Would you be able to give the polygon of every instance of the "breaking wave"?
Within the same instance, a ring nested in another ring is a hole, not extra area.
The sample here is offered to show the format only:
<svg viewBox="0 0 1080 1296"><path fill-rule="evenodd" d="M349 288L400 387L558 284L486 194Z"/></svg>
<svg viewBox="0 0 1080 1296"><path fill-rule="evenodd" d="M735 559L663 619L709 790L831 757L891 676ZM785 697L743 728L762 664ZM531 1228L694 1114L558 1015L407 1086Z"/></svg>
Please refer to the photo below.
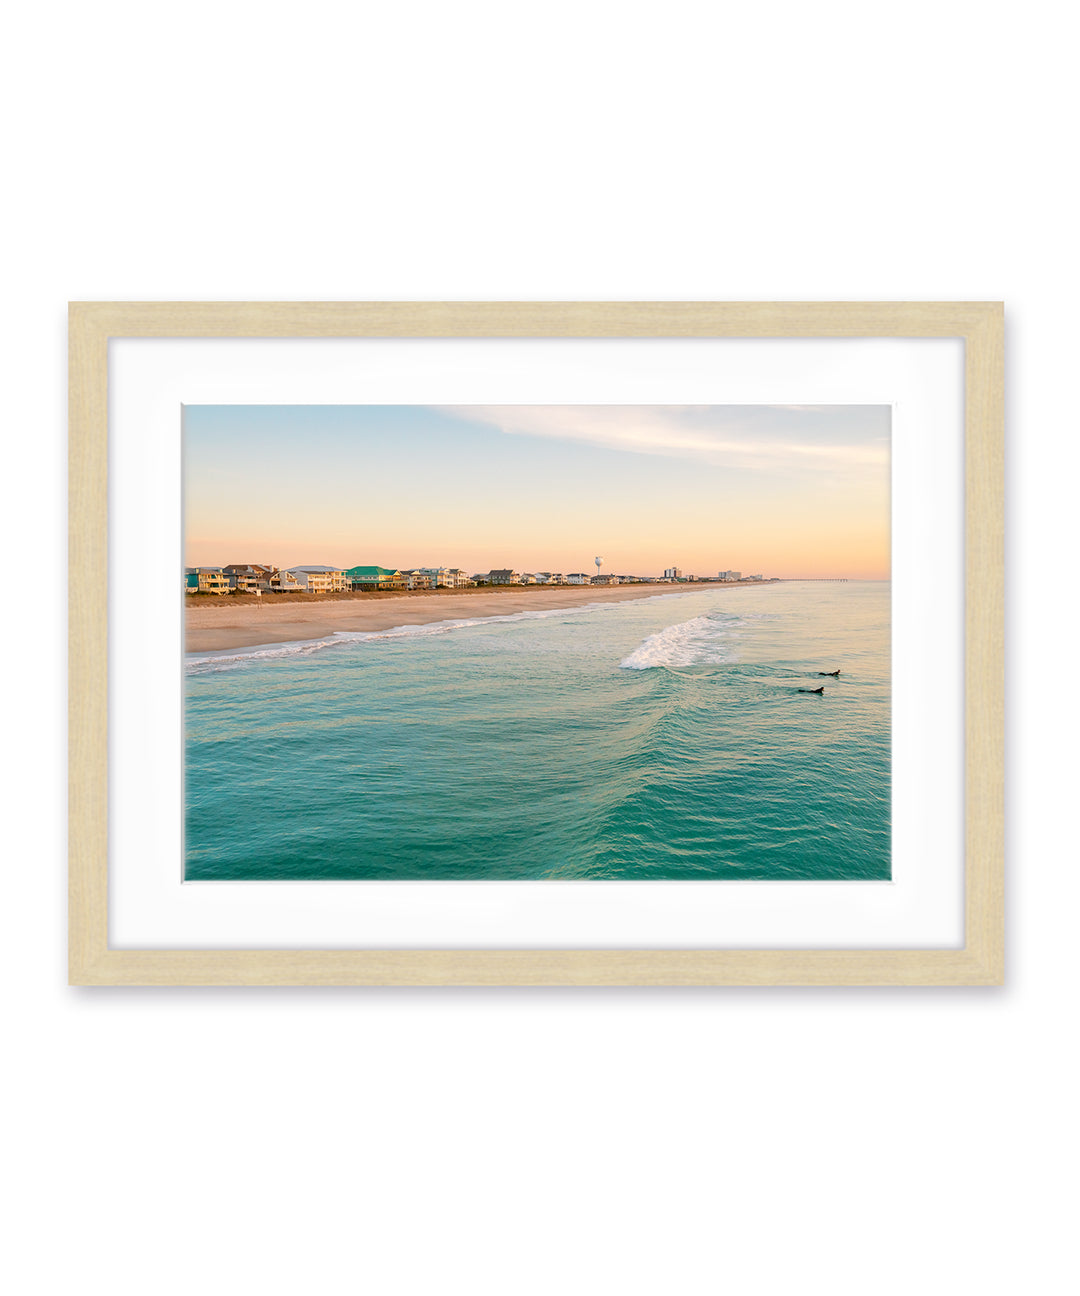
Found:
<svg viewBox="0 0 1080 1296"><path fill-rule="evenodd" d="M650 636L632 653L619 663L623 669L642 670L657 668L673 668L726 663L734 659L735 631L746 623L742 617L721 617L706 614L668 627Z"/></svg>
<svg viewBox="0 0 1080 1296"><path fill-rule="evenodd" d="M185 662L185 673L190 676L235 669L248 664L267 662L276 659L313 654L323 650L357 643L403 639L424 638L473 627L579 615L584 612L613 609L620 604L594 602L570 608L533 610L510 614L460 619L399 626L376 631L338 631L331 636L315 640L293 641L255 646L215 655L189 655Z"/></svg>

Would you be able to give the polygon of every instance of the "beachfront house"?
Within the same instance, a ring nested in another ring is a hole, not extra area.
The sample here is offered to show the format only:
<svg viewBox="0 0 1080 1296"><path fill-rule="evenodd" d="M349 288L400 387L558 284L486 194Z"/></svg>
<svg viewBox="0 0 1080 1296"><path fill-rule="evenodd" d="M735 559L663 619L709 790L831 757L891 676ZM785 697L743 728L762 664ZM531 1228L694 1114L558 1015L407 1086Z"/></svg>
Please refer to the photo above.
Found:
<svg viewBox="0 0 1080 1296"><path fill-rule="evenodd" d="M521 579L520 574L510 569L492 569L488 575L488 583L492 585L515 585L521 583Z"/></svg>
<svg viewBox="0 0 1080 1296"><path fill-rule="evenodd" d="M436 567L420 569L432 578L432 587L454 589L471 587L475 582L464 570L457 568Z"/></svg>
<svg viewBox="0 0 1080 1296"><path fill-rule="evenodd" d="M535 585L538 583L536 575L531 573L522 573L519 578L521 584L526 585Z"/></svg>
<svg viewBox="0 0 1080 1296"><path fill-rule="evenodd" d="M272 592L282 593L295 592L302 592L305 587L291 571L283 571L275 569L271 574L269 587Z"/></svg>
<svg viewBox="0 0 1080 1296"><path fill-rule="evenodd" d="M292 577L306 593L324 594L346 592L349 587L345 572L341 569L324 565L310 565L290 568L286 574Z"/></svg>
<svg viewBox="0 0 1080 1296"><path fill-rule="evenodd" d="M230 590L230 583L228 578L220 567L199 567L185 569L185 592L191 594L206 593L220 595L228 594Z"/></svg>
<svg viewBox="0 0 1080 1296"><path fill-rule="evenodd" d="M410 590L429 590L434 588L431 576L424 569L414 569L403 573L406 581L406 587Z"/></svg>
<svg viewBox="0 0 1080 1296"><path fill-rule="evenodd" d="M431 579L431 588L467 588L471 583L465 572L460 569L451 569L442 567L419 569Z"/></svg>
<svg viewBox="0 0 1080 1296"><path fill-rule="evenodd" d="M616 575L598 574L590 578L590 584L597 586L609 586L620 584L620 578Z"/></svg>
<svg viewBox="0 0 1080 1296"><path fill-rule="evenodd" d="M576 573L571 573L565 577L567 583L573 585L585 585L590 583L591 578L587 573L578 572Z"/></svg>
<svg viewBox="0 0 1080 1296"><path fill-rule="evenodd" d="M271 588L271 578L275 569L269 566L253 564L228 564L222 570L229 580L232 588L244 593L260 593Z"/></svg>
<svg viewBox="0 0 1080 1296"><path fill-rule="evenodd" d="M408 587L406 574L396 569L388 569L377 566L357 566L346 570L343 574L352 590L376 591L385 590L402 590Z"/></svg>

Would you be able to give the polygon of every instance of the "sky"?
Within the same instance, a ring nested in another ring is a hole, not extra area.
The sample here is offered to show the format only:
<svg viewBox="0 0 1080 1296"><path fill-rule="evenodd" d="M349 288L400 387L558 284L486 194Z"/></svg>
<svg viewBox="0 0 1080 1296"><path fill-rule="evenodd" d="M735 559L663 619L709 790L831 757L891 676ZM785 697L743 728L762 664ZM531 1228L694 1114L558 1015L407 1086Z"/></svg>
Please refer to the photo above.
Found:
<svg viewBox="0 0 1080 1296"><path fill-rule="evenodd" d="M655 576L671 565L702 577L733 568L747 575L888 578L890 406L184 406L185 561L191 566L262 562L283 568L302 564L461 567L472 573L507 567L520 571L594 571L593 557L603 555L605 572Z"/></svg>

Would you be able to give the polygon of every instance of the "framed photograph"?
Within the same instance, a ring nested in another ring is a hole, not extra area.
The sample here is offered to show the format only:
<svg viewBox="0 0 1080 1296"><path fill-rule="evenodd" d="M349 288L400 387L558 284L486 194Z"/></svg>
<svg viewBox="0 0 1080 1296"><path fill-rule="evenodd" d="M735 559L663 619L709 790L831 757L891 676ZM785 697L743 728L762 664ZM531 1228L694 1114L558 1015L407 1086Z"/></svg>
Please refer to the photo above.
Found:
<svg viewBox="0 0 1080 1296"><path fill-rule="evenodd" d="M82 985L996 985L1003 979L1003 313L999 303L73 303L70 309L70 982Z"/></svg>

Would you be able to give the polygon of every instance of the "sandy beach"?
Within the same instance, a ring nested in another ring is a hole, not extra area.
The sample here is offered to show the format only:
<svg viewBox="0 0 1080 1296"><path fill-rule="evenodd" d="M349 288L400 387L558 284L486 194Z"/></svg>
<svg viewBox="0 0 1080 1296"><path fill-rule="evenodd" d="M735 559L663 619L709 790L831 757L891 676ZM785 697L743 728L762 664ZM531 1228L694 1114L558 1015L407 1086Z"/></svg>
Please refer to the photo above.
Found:
<svg viewBox="0 0 1080 1296"><path fill-rule="evenodd" d="M639 599L657 595L680 595L710 589L737 587L695 584L679 586L645 585L540 588L530 587L479 588L474 590L370 595L362 598L320 598L309 601L277 601L273 595L241 603L227 596L212 601L208 597L186 607L186 648L188 652L224 651L256 645L320 638L341 631L371 631L451 619L506 615L522 611L570 608L586 603Z"/></svg>

